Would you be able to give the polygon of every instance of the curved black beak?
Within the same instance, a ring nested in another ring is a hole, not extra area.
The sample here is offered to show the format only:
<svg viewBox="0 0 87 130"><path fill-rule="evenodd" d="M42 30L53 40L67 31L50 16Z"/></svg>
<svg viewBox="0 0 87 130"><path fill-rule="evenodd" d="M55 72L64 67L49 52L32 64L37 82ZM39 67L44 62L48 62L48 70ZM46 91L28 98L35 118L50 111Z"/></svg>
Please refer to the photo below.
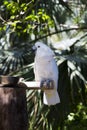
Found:
<svg viewBox="0 0 87 130"><path fill-rule="evenodd" d="M37 49L34 45L32 48L33 53L34 51L35 53Z"/></svg>

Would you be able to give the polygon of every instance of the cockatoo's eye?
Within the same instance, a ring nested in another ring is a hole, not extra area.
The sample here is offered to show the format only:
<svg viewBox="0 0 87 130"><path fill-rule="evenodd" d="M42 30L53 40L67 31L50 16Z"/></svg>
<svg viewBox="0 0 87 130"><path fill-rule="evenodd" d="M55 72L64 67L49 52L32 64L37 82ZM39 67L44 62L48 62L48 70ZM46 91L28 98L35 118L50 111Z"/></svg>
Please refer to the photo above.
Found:
<svg viewBox="0 0 87 130"><path fill-rule="evenodd" d="M37 47L40 48L40 46Z"/></svg>

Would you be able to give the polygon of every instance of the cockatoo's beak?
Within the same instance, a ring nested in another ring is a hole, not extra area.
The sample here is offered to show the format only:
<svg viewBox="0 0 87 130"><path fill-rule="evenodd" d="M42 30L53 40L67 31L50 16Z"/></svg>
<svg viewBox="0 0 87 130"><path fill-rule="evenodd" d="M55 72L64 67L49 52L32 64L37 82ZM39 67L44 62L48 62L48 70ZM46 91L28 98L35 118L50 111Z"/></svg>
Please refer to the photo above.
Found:
<svg viewBox="0 0 87 130"><path fill-rule="evenodd" d="M36 52L37 49L34 45L32 48L32 51Z"/></svg>

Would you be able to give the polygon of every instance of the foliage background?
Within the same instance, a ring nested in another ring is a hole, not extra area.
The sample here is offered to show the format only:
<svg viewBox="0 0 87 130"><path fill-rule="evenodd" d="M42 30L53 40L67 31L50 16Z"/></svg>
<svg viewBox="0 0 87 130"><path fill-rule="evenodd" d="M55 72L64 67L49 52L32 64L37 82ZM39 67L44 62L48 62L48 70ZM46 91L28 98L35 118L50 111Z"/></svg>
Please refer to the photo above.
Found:
<svg viewBox="0 0 87 130"><path fill-rule="evenodd" d="M56 56L56 60L59 67L59 79L58 86L59 84L58 90L60 95L61 103L54 106L49 106L51 107L45 106L42 102L42 93L40 94L36 91L27 91L27 104L29 120L29 130L46 130L44 129L51 130L71 130L75 129L86 130L87 128L87 88L86 84L87 76L87 45L87 12L86 10L87 6L87 2L84 0L38 0L4 0L0 2L0 75L10 75L24 77L25 80L34 80L33 67L33 62L34 56L30 51L32 46L37 40L41 40L46 43L55 51Z"/></svg>

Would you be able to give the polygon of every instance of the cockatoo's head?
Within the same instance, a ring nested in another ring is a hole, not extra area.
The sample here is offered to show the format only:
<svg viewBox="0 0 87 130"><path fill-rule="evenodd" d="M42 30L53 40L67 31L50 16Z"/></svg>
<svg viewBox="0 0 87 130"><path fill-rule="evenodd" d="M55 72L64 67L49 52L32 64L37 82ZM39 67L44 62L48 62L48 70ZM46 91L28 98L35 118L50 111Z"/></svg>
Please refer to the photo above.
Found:
<svg viewBox="0 0 87 130"><path fill-rule="evenodd" d="M40 57L47 56L52 56L52 58L55 54L54 53L48 46L41 42L36 42L34 46L32 48L35 52L36 56Z"/></svg>

